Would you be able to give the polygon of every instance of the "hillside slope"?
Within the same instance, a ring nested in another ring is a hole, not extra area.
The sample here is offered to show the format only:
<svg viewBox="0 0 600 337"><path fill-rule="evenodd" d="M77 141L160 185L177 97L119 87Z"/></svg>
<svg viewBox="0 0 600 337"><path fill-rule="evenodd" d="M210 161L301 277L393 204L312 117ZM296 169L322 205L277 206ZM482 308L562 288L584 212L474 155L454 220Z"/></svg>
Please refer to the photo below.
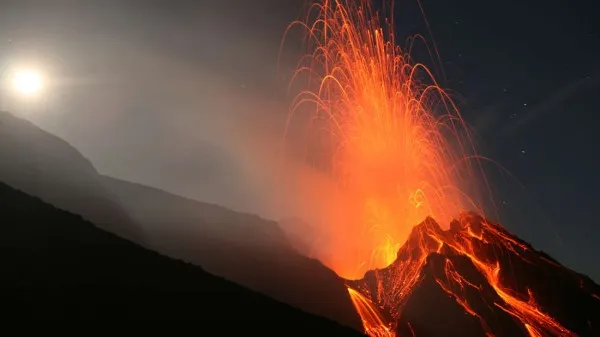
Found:
<svg viewBox="0 0 600 337"><path fill-rule="evenodd" d="M184 198L153 188L103 176L98 173L90 161L65 141L7 112L0 113L0 181L41 199L59 208L78 214L102 228L160 253L198 265L213 274L218 275L311 313L329 318L356 329L361 329L361 321L354 309L342 280L333 272L316 260L307 258L296 251L289 243L277 224L254 215L235 212L222 207Z"/></svg>
<svg viewBox="0 0 600 337"><path fill-rule="evenodd" d="M36 126L7 112L0 111L0 171L0 181L39 198L59 208L79 214L105 229L132 240L141 241L142 237L135 225L126 213L112 199L100 182L98 173L90 162L79 151L63 140L40 129Z"/></svg>
<svg viewBox="0 0 600 337"><path fill-rule="evenodd" d="M147 246L152 249L203 267L209 272L226 278L281 301L315 314L326 317L356 329L362 329L360 319L353 307L343 280L317 260L305 257L292 247L276 222L266 220L254 215L237 212L222 207L184 198L153 188L103 176L104 187L115 196L117 201L143 230Z"/></svg>
<svg viewBox="0 0 600 337"><path fill-rule="evenodd" d="M182 319L232 321L262 321L259 326L244 322L245 331L280 334L283 327L286 335L318 335L359 336L356 332L326 319L308 314L205 272L201 268L157 254L102 230L78 216L58 209L35 198L0 183L0 217L2 221L0 228L0 258L4 274L0 281L0 305L3 318L54 319ZM273 324L282 321L289 326Z"/></svg>

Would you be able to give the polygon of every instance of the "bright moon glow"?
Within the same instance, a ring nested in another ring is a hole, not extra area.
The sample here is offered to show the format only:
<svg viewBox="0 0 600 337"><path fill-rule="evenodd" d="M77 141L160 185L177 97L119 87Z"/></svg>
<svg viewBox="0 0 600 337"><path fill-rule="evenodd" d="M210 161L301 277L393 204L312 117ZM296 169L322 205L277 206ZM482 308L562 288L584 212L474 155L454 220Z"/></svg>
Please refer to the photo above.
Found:
<svg viewBox="0 0 600 337"><path fill-rule="evenodd" d="M25 95L30 96L37 94L42 88L43 83L42 78L39 74L33 71L20 71L15 73L13 80L13 86L16 91L20 93Z"/></svg>

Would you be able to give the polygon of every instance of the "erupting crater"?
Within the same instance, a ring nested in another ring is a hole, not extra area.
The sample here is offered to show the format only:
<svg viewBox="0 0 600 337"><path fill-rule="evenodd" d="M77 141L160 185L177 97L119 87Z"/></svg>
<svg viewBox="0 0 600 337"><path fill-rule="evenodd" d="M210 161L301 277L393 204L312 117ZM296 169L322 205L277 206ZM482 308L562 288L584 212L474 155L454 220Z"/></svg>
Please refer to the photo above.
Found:
<svg viewBox="0 0 600 337"><path fill-rule="evenodd" d="M474 213L463 213L451 225L449 230L443 231L431 217L414 228L406 243L399 250L395 261L388 267L367 272L362 280L346 281L355 306L362 318L365 330L373 336L592 336L600 334L600 300L596 294L600 294L600 287L587 277L570 270L506 231L501 225L493 223Z"/></svg>
<svg viewBox="0 0 600 337"><path fill-rule="evenodd" d="M305 146L308 161L330 180L343 197L330 203L320 211L323 236L318 246L328 249L315 255L345 279L350 296L370 336L553 336L600 335L600 290L593 281L566 268L508 232L502 226L477 215L486 213L483 206L493 205L492 191L481 164L488 159L477 154L470 131L449 94L441 87L427 67L410 56L418 42L426 42L421 35L410 37L406 51L396 45L392 2L384 0L389 17L381 17L369 0L322 0L309 7L305 20L294 21L286 32L286 37L294 27L300 27L305 34L306 55L299 60L289 88L301 87L292 104L285 131L286 135L301 116L302 129L310 130ZM435 44L431 49L424 43L430 55L439 58ZM437 222L451 225L444 231Z"/></svg>

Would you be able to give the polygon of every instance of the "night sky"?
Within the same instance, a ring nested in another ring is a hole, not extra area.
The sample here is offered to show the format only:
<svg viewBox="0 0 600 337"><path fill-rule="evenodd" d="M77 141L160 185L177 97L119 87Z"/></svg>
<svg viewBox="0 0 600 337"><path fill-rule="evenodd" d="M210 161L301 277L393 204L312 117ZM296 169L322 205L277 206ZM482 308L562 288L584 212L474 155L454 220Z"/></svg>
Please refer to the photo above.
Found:
<svg viewBox="0 0 600 337"><path fill-rule="evenodd" d="M264 188L243 159L244 148L236 136L270 118L246 112L253 109L270 115L285 110L276 64L279 44L286 25L301 14L301 1L264 0L206 1L23 1L3 1L0 5L0 61L4 70L17 60L31 59L53 77L51 93L37 104L13 102L4 97L2 104L18 115L67 140L93 162L101 173L156 186L179 194L271 216L266 207L257 203L255 195ZM454 92L467 122L474 128L481 153L505 167L514 178L489 165L503 225L568 266L600 280L597 258L600 254L599 216L600 166L599 151L600 35L599 4L595 0L529 1L421 0L431 31L426 28L416 1L398 1L395 12L399 42L410 34L421 33L437 46L446 75L439 82Z"/></svg>
<svg viewBox="0 0 600 337"><path fill-rule="evenodd" d="M599 120L600 102L596 99L600 93L600 23L597 17L599 6L596 1L450 1L422 1L449 79L447 85L462 95L462 111L467 121L473 125L481 141L481 152L504 166L524 186L520 187L512 177L504 179L495 175L494 184L499 190L501 220L506 226L539 248L547 251L569 266L588 273L598 281L600 276L597 260L600 241L597 205L600 185L599 134L596 130Z"/></svg>

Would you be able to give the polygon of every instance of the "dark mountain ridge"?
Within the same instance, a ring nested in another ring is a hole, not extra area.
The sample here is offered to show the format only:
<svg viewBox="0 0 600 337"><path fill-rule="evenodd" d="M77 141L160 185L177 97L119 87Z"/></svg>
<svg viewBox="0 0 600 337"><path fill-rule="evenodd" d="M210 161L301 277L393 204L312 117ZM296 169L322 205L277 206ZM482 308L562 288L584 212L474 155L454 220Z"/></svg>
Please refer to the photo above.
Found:
<svg viewBox="0 0 600 337"><path fill-rule="evenodd" d="M318 261L303 256L291 245L277 223L254 215L231 211L226 208L180 197L158 189L100 175L86 158L66 142L7 112L1 112L0 120L0 180L28 194L36 196L57 207L77 214L102 228L160 253L195 264L212 273L314 314L324 316L356 329L361 329L361 322L351 303L346 287L337 275Z"/></svg>
<svg viewBox="0 0 600 337"><path fill-rule="evenodd" d="M361 329L361 322L353 307L342 279L316 259L307 258L294 248L276 222L263 219L255 215L232 211L220 206L204 203L174 195L154 188L103 176L104 187L116 196L116 200L143 229L146 244L149 248L203 267L209 272L221 276L289 304L315 314L324 316L356 329Z"/></svg>
<svg viewBox="0 0 600 337"><path fill-rule="evenodd" d="M244 333L280 334L284 331L286 335L315 335L360 336L358 332L321 317L312 315L244 288L222 278L208 274L199 267L158 254L102 230L77 215L56 208L40 200L0 183L0 234L0 258L3 268L3 276L0 280L0 307L4 319L144 319L171 319L214 320L224 322L244 322ZM219 329L231 329L236 326L220 326ZM260 321L260 325L250 323Z"/></svg>
<svg viewBox="0 0 600 337"><path fill-rule="evenodd" d="M143 240L137 227L123 209L113 201L113 197L105 190L93 165L73 147L63 140L40 129L28 121L18 118L7 112L0 111L0 177L1 181L27 193L38 197L58 207L83 216L103 228L129 239L139 241Z"/></svg>

